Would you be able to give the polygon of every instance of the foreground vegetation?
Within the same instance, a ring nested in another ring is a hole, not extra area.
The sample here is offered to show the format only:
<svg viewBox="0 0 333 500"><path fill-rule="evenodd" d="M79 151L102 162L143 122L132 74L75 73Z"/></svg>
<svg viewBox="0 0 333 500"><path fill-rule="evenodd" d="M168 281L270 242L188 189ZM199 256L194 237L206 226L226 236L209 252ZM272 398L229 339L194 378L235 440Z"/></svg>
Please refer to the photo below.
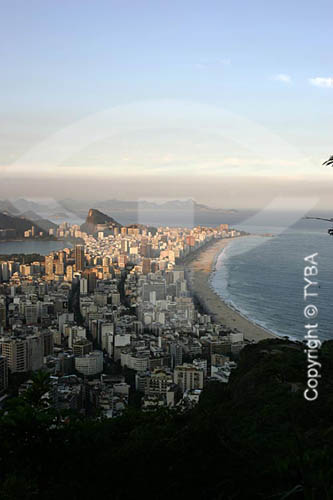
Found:
<svg viewBox="0 0 333 500"><path fill-rule="evenodd" d="M199 405L188 413L165 410L142 412L131 409L124 416L110 420L84 419L75 414L61 415L54 410L44 410L41 398L46 380L37 376L34 387L26 397L13 400L0 418L0 468L1 500L22 499L109 499L120 500L134 498L138 495L153 499L188 498L201 500L276 499L333 499L333 342L326 342L321 350L322 376L317 401L307 402L303 396L306 379L306 361L302 345L275 339L247 347L242 351L239 366L233 373L229 384L210 383L203 393Z"/></svg>

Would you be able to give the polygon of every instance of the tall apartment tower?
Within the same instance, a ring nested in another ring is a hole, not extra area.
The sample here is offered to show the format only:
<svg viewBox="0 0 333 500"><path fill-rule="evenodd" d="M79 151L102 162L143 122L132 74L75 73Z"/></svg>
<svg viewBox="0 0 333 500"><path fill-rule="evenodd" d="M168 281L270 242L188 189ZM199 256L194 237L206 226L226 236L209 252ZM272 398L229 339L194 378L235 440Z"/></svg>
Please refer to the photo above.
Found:
<svg viewBox="0 0 333 500"><path fill-rule="evenodd" d="M10 273L9 267L7 262L2 262L4 263L0 264L1 270L1 280L4 281L8 281L10 277L11 274Z"/></svg>
<svg viewBox="0 0 333 500"><path fill-rule="evenodd" d="M28 369L33 371L41 369L43 365L44 345L44 341L43 336L39 334L34 334L36 335L31 335L26 338L28 342Z"/></svg>
<svg viewBox="0 0 333 500"><path fill-rule="evenodd" d="M48 330L47 330L43 332L42 331L43 345L43 352L44 356L48 356L53 354L54 342L53 335L52 331Z"/></svg>
<svg viewBox="0 0 333 500"><path fill-rule="evenodd" d="M128 253L129 249L129 241L125 239L122 239L121 242L121 252L124 253Z"/></svg>
<svg viewBox="0 0 333 500"><path fill-rule="evenodd" d="M54 258L53 254L50 255L45 257L45 274L48 275L52 275L54 270Z"/></svg>
<svg viewBox="0 0 333 500"><path fill-rule="evenodd" d="M68 281L72 282L73 278L73 266L69 266L71 265L67 266L66 271L66 275L67 281Z"/></svg>
<svg viewBox="0 0 333 500"><path fill-rule="evenodd" d="M8 365L7 360L4 356L0 356L0 394L7 389L8 385Z"/></svg>
<svg viewBox="0 0 333 500"><path fill-rule="evenodd" d="M91 293L95 291L96 287L97 278L96 277L96 273L92 271L88 273L88 292Z"/></svg>
<svg viewBox="0 0 333 500"><path fill-rule="evenodd" d="M44 345L44 340L42 335L38 334L34 334L23 338L15 337L0 337L0 345L1 355L7 359L8 367L12 373L32 371L40 369L43 365Z"/></svg>
<svg viewBox="0 0 333 500"><path fill-rule="evenodd" d="M4 298L2 301L0 298L0 330L1 328L6 326L6 304Z"/></svg>
<svg viewBox="0 0 333 500"><path fill-rule="evenodd" d="M83 245L76 245L75 248L75 270L77 271L81 271L83 270L85 266L85 262L84 247Z"/></svg>
<svg viewBox="0 0 333 500"><path fill-rule="evenodd" d="M1 353L7 360L8 366L12 373L21 372L25 372L29 370L29 344L27 340L23 339L15 339L9 338L7 339L3 338L0 342L1 349Z"/></svg>
<svg viewBox="0 0 333 500"><path fill-rule="evenodd" d="M187 390L202 389L204 380L204 371L190 364L182 364L184 365L177 366L174 371L174 381L181 389L183 393Z"/></svg>
<svg viewBox="0 0 333 500"><path fill-rule="evenodd" d="M181 345L176 343L171 343L170 346L171 362L171 366L173 369L177 366L183 365L182 364L183 354L183 350Z"/></svg>
<svg viewBox="0 0 333 500"><path fill-rule="evenodd" d="M149 274L151 271L151 260L148 258L143 258L142 261L142 273L145 275Z"/></svg>
<svg viewBox="0 0 333 500"><path fill-rule="evenodd" d="M58 254L59 262L64 263L66 263L66 253L63 251L62 251L58 252Z"/></svg>

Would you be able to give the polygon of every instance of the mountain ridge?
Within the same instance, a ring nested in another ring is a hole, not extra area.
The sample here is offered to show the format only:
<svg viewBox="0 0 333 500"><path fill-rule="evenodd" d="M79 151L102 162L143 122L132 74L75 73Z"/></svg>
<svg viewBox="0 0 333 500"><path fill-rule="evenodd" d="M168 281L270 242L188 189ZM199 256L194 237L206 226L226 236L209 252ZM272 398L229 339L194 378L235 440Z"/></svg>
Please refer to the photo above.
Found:
<svg viewBox="0 0 333 500"><path fill-rule="evenodd" d="M21 216L14 216L6 212L0 212L0 230L10 230L12 229L16 231L16 237L23 237L25 231L29 230L33 225L37 233L38 233L44 230L38 225L37 225L35 221L32 221Z"/></svg>
<svg viewBox="0 0 333 500"><path fill-rule="evenodd" d="M166 201L159 203L152 201L141 200L137 201L132 200L124 201L126 200L109 199L111 200L97 201L93 203L97 210L134 210L138 209L143 210L182 210L187 209L203 211L208 211L224 213L237 213L237 210L231 209L213 208L201 203L198 203L192 199L182 200L178 200L178 199ZM82 209L85 203L77 200L60 200L58 204L62 204L66 208L73 211Z"/></svg>
<svg viewBox="0 0 333 500"><path fill-rule="evenodd" d="M105 225L110 228L110 227L114 228L115 227L121 228L123 226L110 216L104 213L99 210L94 208L90 208L84 224L81 225L81 230L89 234L95 233L98 225Z"/></svg>

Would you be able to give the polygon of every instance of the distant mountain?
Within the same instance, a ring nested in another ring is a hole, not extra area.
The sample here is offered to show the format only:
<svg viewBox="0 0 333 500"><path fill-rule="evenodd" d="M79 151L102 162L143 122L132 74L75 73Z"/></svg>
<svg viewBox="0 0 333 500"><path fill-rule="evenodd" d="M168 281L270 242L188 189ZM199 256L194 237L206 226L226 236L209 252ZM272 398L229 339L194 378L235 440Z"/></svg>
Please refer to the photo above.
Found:
<svg viewBox="0 0 333 500"><path fill-rule="evenodd" d="M42 205L33 201L24 199L25 198L20 198L18 199L12 201L14 202L12 202L15 207L19 212L24 213L22 212L34 211L38 213L42 207Z"/></svg>
<svg viewBox="0 0 333 500"><path fill-rule="evenodd" d="M237 213L237 210L231 209L212 208L191 199L183 200L172 200L160 203L152 202L143 200L137 201L125 201L113 199L104 201L76 200L67 199L65 200L60 200L59 204L65 208L78 214L82 214L82 211L88 209L88 206L93 204L98 210L105 211L126 211L147 210L194 210L197 212L210 212L225 214L232 214Z"/></svg>
<svg viewBox="0 0 333 500"><path fill-rule="evenodd" d="M34 221L40 219L41 219L40 215L33 211L33 210L29 210L25 212L19 214L20 217L23 217L30 220Z"/></svg>
<svg viewBox="0 0 333 500"><path fill-rule="evenodd" d="M47 232L51 229L56 229L58 226L54 223L47 219L43 218L38 214L31 210L28 211L23 213L19 215L20 218L24 218L27 219L32 222L43 230Z"/></svg>
<svg viewBox="0 0 333 500"><path fill-rule="evenodd" d="M7 212L14 215L19 214L20 211L8 200L0 200L0 212Z"/></svg>
<svg viewBox="0 0 333 500"><path fill-rule="evenodd" d="M110 200L97 203L98 208L109 210L182 210L206 211L210 211L224 213L236 213L236 210L230 209L211 208L203 204L198 203L191 199L185 200L172 200L160 203L150 202L144 200L136 201L128 201Z"/></svg>
<svg viewBox="0 0 333 500"><path fill-rule="evenodd" d="M177 224L186 225L192 224L197 225L216 225L223 222L233 224L240 221L243 217L242 213L234 209L220 208L213 208L202 203L199 203L191 199L183 200L172 200L163 202L142 200L134 201L112 199L108 200L74 200L68 199L58 201L59 206L72 214L72 217L63 220L72 221L82 219L84 220L90 207L93 207L103 213L111 215L123 225L138 223L143 223L147 225L158 226L173 225ZM42 216L58 223L58 221L45 212ZM75 222L81 224L83 222Z"/></svg>
<svg viewBox="0 0 333 500"><path fill-rule="evenodd" d="M107 215L96 209L90 209L87 216L86 221L87 224L91 224L95 225L102 224L111 224L116 226L121 227L121 224L120 224L111 217Z"/></svg>
<svg viewBox="0 0 333 500"><path fill-rule="evenodd" d="M54 229L54 230L58 228L58 225L47 219L38 219L33 222L35 223L43 230L47 232L50 230L48 229Z"/></svg>
<svg viewBox="0 0 333 500"><path fill-rule="evenodd" d="M18 212L31 220L48 220L54 223L66 222L75 223L82 223L85 218L88 209L91 205L90 201L88 205L79 216L74 212L70 210L69 211L60 203L56 200L51 198L49 199L45 198L41 201L37 201L21 198L12 201L12 203ZM13 213L8 209L7 211Z"/></svg>
<svg viewBox="0 0 333 500"><path fill-rule="evenodd" d="M205 212L211 212L223 214L236 214L239 212L235 209L227 209L215 208L209 207L203 204L195 203L195 209L196 211Z"/></svg>
<svg viewBox="0 0 333 500"><path fill-rule="evenodd" d="M0 230L7 229L14 229L16 232L16 237L23 237L25 231L29 230L33 225L37 233L43 230L39 225L37 225L35 221L32 221L23 217L17 217L13 216L7 212L2 212L0 215Z"/></svg>
<svg viewBox="0 0 333 500"><path fill-rule="evenodd" d="M92 234L96 232L97 225L104 225L111 228L116 227L120 228L122 225L116 221L116 220L109 216L96 209L89 209L88 215L84 224L81 225L81 230L88 233L88 234Z"/></svg>

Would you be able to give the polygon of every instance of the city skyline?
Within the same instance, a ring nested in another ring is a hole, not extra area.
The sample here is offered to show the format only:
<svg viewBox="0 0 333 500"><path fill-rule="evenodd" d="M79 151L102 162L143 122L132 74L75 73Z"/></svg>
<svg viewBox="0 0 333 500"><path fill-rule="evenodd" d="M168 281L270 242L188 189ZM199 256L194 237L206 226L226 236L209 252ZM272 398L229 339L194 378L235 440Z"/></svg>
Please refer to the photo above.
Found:
<svg viewBox="0 0 333 500"><path fill-rule="evenodd" d="M332 25L333 4L328 0L309 1L143 0L2 0L0 40L0 451L0 498L9 500L132 499L139 495L158 500L333 499L332 438L333 362L332 310L333 162L332 121L333 112Z"/></svg>

